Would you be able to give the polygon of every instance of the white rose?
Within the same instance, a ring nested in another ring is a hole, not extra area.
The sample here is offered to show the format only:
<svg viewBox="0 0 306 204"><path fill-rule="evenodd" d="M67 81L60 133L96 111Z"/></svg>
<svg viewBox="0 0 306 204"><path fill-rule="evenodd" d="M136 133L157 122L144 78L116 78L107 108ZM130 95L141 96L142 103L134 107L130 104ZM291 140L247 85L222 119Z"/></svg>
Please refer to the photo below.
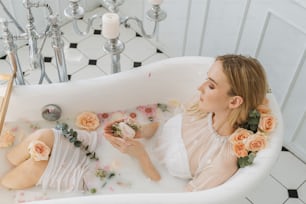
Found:
<svg viewBox="0 0 306 204"><path fill-rule="evenodd" d="M124 122L120 122L118 125L119 129L120 129L121 135L122 137L133 138L134 138L134 137L136 134L135 130L128 125Z"/></svg>

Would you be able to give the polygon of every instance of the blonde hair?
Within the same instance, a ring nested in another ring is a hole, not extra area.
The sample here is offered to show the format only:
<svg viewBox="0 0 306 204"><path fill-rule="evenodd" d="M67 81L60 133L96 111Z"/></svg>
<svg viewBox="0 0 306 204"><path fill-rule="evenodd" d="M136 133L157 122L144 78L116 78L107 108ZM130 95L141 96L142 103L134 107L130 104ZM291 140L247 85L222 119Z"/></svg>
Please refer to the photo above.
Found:
<svg viewBox="0 0 306 204"><path fill-rule="evenodd" d="M229 54L216 57L216 61L220 61L222 63L223 71L228 80L231 88L228 93L229 96L239 96L243 98L243 103L239 107L232 110L228 118L229 123L232 127L236 128L246 122L248 115L250 111L257 108L264 100L268 89L268 85L267 81L266 74L263 67L260 62L256 59L251 57L240 55L236 55ZM204 116L205 114L199 111L198 102L191 105L187 110L188 112L193 113L198 112L199 116Z"/></svg>

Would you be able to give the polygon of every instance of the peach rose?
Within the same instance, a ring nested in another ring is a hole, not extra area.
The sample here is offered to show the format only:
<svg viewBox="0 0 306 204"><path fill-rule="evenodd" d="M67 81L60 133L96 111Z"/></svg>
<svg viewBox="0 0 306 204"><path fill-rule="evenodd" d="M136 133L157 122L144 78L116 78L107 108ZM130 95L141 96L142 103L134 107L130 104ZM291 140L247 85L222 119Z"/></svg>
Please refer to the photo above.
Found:
<svg viewBox="0 0 306 204"><path fill-rule="evenodd" d="M246 129L242 128L238 128L232 136L231 135L230 141L233 143L243 142L243 140L247 139L252 133L252 132Z"/></svg>
<svg viewBox="0 0 306 204"><path fill-rule="evenodd" d="M5 131L3 135L1 135L0 140L0 148L8 147L12 145L14 143L15 137L10 131Z"/></svg>
<svg viewBox="0 0 306 204"><path fill-rule="evenodd" d="M44 142L37 140L35 140L30 143L28 147L28 150L32 159L36 161L47 160L48 160L49 156L51 150L50 149Z"/></svg>
<svg viewBox="0 0 306 204"><path fill-rule="evenodd" d="M247 150L255 152L259 151L265 148L267 144L266 136L263 134L258 132L258 133L251 135L247 140L245 145Z"/></svg>
<svg viewBox="0 0 306 204"><path fill-rule="evenodd" d="M259 125L258 124L259 129L263 131L264 132L268 132L266 133L273 131L276 125L276 117L275 119L272 115L268 114L262 114L260 118Z"/></svg>
<svg viewBox="0 0 306 204"><path fill-rule="evenodd" d="M78 115L76 119L76 123L77 127L83 129L91 131L95 130L99 127L100 123L98 116L94 113L90 112L84 112L79 115Z"/></svg>
<svg viewBox="0 0 306 204"><path fill-rule="evenodd" d="M260 114L267 114L271 113L271 109L266 105L262 104L260 105L256 108Z"/></svg>
<svg viewBox="0 0 306 204"><path fill-rule="evenodd" d="M244 143L240 142L236 142L238 143L233 144L233 150L236 156L239 158L248 156L248 152L246 148L245 147Z"/></svg>

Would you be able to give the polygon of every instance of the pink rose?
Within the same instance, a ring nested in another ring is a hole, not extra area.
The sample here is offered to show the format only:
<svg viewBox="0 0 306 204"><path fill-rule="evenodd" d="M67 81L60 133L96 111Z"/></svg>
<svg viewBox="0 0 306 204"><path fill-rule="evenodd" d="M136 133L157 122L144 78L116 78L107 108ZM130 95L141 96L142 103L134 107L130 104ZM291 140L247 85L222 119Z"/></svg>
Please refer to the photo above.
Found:
<svg viewBox="0 0 306 204"><path fill-rule="evenodd" d="M242 128L238 128L232 135L230 139L231 142L234 143L242 142L249 137L252 133L252 132L246 129Z"/></svg>
<svg viewBox="0 0 306 204"><path fill-rule="evenodd" d="M28 150L32 159L36 161L47 160L48 160L49 156L51 150L50 149L44 142L37 140L35 140L30 143L28 147Z"/></svg>
<svg viewBox="0 0 306 204"><path fill-rule="evenodd" d="M244 143L240 142L236 142L238 143L233 144L233 150L236 156L239 158L248 156L248 152L245 147Z"/></svg>
<svg viewBox="0 0 306 204"><path fill-rule="evenodd" d="M138 106L136 109L143 113L150 121L153 121L155 119L157 110L157 104L151 104L153 105Z"/></svg>
<svg viewBox="0 0 306 204"><path fill-rule="evenodd" d="M94 113L90 112L84 112L79 115L78 115L76 119L76 123L77 127L83 129L91 131L95 130L99 127L100 123L98 116Z"/></svg>
<svg viewBox="0 0 306 204"><path fill-rule="evenodd" d="M276 125L276 117L275 119L272 115L268 114L262 114L260 118L259 125L258 124L259 129L263 131L264 132L268 132L266 133L273 131Z"/></svg>
<svg viewBox="0 0 306 204"><path fill-rule="evenodd" d="M15 137L10 131L5 131L3 135L1 135L0 140L0 148L12 146L11 145L14 143Z"/></svg>
<svg viewBox="0 0 306 204"><path fill-rule="evenodd" d="M263 134L259 132L257 132L257 133L250 136L247 140L245 145L247 150L255 152L259 151L265 148L267 144L266 136Z"/></svg>

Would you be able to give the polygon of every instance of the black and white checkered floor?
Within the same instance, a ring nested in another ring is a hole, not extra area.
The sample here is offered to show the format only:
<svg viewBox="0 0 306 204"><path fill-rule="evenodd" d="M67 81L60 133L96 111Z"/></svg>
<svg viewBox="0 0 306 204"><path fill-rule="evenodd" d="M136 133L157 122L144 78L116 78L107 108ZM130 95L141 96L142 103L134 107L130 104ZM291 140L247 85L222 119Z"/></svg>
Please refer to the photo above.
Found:
<svg viewBox="0 0 306 204"><path fill-rule="evenodd" d="M284 147L279 159L272 171L270 175L254 192L250 193L247 197L236 202L238 204L306 204L306 164L300 160ZM85 36L80 36L74 33L72 24L70 23L62 27L64 35L67 70L71 80L80 80L110 74L111 72L111 59L109 55L103 51L103 45L105 41L102 35L100 23L95 23L89 34ZM159 60L168 58L167 54L162 52L147 40L142 37L132 29L121 27L120 39L125 43L125 49L121 56L121 70L124 71ZM47 74L52 81L57 82L58 80L53 50L48 39L42 52L45 58ZM41 73L37 70L24 69L24 74L27 84L34 84L38 82ZM29 67L28 62L28 47L26 46L19 49L18 52L22 67ZM5 56L0 59L0 66L1 72L11 72ZM95 13L103 13L103 8L98 8L90 12L88 12L84 18L85 19ZM79 23L81 29L85 29L86 24L83 22Z"/></svg>

